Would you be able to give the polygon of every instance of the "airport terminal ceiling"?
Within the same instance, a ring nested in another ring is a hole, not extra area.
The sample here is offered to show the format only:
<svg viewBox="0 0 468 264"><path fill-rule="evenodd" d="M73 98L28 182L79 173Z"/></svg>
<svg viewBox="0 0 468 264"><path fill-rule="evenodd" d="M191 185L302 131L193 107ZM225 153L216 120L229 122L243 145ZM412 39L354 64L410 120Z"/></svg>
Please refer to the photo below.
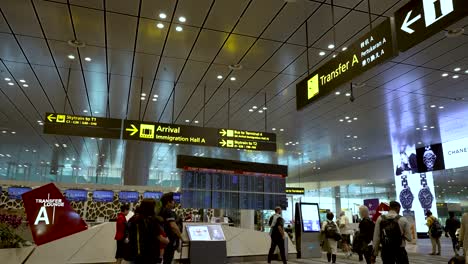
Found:
<svg viewBox="0 0 468 264"><path fill-rule="evenodd" d="M139 166L164 173L173 173L177 154L191 155L289 165L291 178L297 177L299 168L303 176L344 168L391 157L393 144L424 145L459 139L466 136L468 108L468 48L467 17L413 48L353 79L355 102L348 100L349 84L344 85L334 93L298 112L296 108L296 84L359 38L369 30L368 0L333 0L312 0L130 0L101 1L97 0L1 0L0 8L0 175L5 175L9 163L41 169L55 163L77 171L75 175L95 175L97 171L105 170L102 176L119 176L126 158L127 141L106 139L47 135L42 132L45 112L64 112L70 114L171 123L219 128L230 128L277 133L278 152L252 152L182 145L145 143L144 154L147 158L140 161ZM370 0L371 18L375 27L409 1L383 0ZM464 28L466 33L450 38L446 36L447 30Z"/></svg>

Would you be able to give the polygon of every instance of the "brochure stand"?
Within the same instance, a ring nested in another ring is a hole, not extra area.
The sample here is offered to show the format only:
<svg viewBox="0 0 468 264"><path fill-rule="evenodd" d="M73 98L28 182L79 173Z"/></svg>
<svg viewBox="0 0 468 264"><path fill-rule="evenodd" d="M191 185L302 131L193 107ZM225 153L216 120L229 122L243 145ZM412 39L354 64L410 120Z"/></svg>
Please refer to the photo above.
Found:
<svg viewBox="0 0 468 264"><path fill-rule="evenodd" d="M223 231L221 225L211 224L213 225L187 225L186 230L188 234L190 242L189 251L189 255L190 263L193 264L220 263L219 264L227 263L227 251L226 242Z"/></svg>

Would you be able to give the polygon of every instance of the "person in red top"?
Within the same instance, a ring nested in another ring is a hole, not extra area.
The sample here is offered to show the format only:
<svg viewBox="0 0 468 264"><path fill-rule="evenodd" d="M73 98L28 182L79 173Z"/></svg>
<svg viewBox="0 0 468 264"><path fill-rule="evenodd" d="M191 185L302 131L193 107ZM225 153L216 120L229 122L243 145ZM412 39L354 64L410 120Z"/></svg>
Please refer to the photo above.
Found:
<svg viewBox="0 0 468 264"><path fill-rule="evenodd" d="M117 217L116 226L116 230L115 239L117 243L117 248L115 257L117 261L115 263L120 264L124 258L126 240L128 239L127 232L127 223L126 216L128 215L129 211L129 205L127 204L123 204L120 209L120 212Z"/></svg>

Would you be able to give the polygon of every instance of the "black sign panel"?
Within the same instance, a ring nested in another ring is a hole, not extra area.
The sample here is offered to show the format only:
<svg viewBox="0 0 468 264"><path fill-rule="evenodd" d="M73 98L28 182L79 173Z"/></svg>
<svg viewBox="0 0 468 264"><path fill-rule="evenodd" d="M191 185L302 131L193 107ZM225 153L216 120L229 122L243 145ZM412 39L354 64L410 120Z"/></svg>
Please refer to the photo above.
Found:
<svg viewBox="0 0 468 264"><path fill-rule="evenodd" d="M468 4L466 0L412 0L395 13L395 18L397 34L398 46L399 50L405 51L444 29L457 21L468 15Z"/></svg>
<svg viewBox="0 0 468 264"><path fill-rule="evenodd" d="M305 194L305 190L304 188L294 187L286 187L286 194L294 194L301 195Z"/></svg>
<svg viewBox="0 0 468 264"><path fill-rule="evenodd" d="M370 32L366 34L356 42L349 46L346 51L340 52L336 57L325 64L305 79L297 84L296 89L296 97L297 111L311 103L331 93L341 85L349 81L371 68L395 56L396 53L392 39L391 23L388 19L376 27Z"/></svg>
<svg viewBox="0 0 468 264"><path fill-rule="evenodd" d="M129 120L124 120L124 126L123 139L132 140L139 140L166 143L196 145L240 149L267 151L276 151L276 135L271 133L226 129L209 128L172 124L144 122Z"/></svg>
<svg viewBox="0 0 468 264"><path fill-rule="evenodd" d="M46 113L44 124L44 134L54 134L76 136L90 137L105 138L120 139L121 133L121 128L122 120L87 116L81 116L57 113Z"/></svg>

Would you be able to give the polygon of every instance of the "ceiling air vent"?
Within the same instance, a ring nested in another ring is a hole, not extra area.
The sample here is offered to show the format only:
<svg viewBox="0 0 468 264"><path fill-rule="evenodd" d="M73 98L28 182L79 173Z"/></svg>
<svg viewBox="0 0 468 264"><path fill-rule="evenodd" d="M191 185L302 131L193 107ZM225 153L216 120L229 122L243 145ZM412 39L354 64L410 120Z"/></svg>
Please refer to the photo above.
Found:
<svg viewBox="0 0 468 264"><path fill-rule="evenodd" d="M229 69L234 71L239 70L241 70L243 68L241 64L231 64L233 65L229 65Z"/></svg>
<svg viewBox="0 0 468 264"><path fill-rule="evenodd" d="M83 42L75 39L76 40L69 40L68 43L70 46L77 48L82 48L86 46L87 45Z"/></svg>

